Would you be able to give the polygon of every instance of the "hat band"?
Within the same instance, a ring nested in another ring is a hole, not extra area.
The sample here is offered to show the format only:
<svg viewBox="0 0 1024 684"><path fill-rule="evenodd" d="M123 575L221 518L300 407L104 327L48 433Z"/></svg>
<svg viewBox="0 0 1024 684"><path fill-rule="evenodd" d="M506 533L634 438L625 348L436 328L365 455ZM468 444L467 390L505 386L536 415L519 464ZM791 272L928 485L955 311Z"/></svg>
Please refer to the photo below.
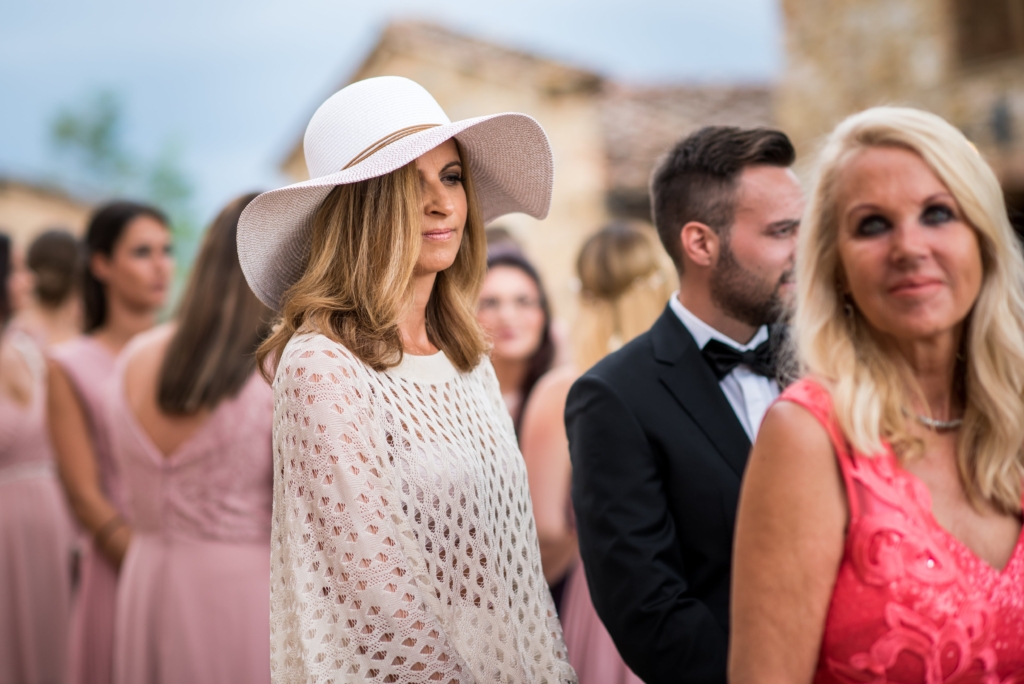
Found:
<svg viewBox="0 0 1024 684"><path fill-rule="evenodd" d="M376 142L361 152L346 165L342 170L346 170L355 165L363 161L385 147L401 139L418 132L439 126L441 124L423 124L404 128L394 132Z"/></svg>

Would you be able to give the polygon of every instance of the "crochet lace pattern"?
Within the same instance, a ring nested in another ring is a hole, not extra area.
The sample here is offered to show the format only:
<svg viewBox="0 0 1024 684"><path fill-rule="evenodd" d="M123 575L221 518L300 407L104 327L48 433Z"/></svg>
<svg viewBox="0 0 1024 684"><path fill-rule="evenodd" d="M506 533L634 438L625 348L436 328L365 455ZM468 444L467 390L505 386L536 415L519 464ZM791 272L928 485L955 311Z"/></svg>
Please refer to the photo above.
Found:
<svg viewBox="0 0 1024 684"><path fill-rule="evenodd" d="M561 630L542 572L525 467L489 360L467 373L459 373L442 354L426 357L407 356L399 366L380 373L360 362L345 347L320 334L306 333L294 336L282 354L275 381L274 457L275 473L271 568L271 669L274 682L491 682L556 683L577 681L566 659Z"/></svg>

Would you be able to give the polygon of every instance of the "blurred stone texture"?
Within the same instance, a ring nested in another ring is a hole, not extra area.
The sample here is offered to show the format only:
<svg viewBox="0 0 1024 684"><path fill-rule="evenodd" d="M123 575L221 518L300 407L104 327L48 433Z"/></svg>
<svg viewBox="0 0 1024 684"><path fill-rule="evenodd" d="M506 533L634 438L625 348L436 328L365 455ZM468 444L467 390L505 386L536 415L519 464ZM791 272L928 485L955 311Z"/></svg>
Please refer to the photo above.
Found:
<svg viewBox="0 0 1024 684"><path fill-rule="evenodd" d="M977 146L998 174L1011 209L1024 211L1024 0L782 0L785 28L786 68L777 92L776 121L795 139L805 173L820 141L844 116L874 105L893 104L914 106L936 112L961 129Z"/></svg>
<svg viewBox="0 0 1024 684"><path fill-rule="evenodd" d="M80 237L83 233L91 210L90 204L55 187L7 178L0 178L0 231L8 234L16 244L26 246L41 232L51 229L65 229Z"/></svg>

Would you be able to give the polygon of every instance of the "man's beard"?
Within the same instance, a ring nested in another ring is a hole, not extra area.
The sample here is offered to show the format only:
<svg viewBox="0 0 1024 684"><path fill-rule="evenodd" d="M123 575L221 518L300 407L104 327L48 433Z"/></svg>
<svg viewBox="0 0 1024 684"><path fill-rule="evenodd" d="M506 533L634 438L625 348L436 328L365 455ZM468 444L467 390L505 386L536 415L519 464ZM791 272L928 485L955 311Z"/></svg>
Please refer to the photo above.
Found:
<svg viewBox="0 0 1024 684"><path fill-rule="evenodd" d="M781 295L782 285L793 281L793 269L787 270L775 284L766 283L738 263L728 243L724 242L718 265L710 278L710 294L715 304L731 317L748 325L759 327L783 321L788 314L788 304Z"/></svg>

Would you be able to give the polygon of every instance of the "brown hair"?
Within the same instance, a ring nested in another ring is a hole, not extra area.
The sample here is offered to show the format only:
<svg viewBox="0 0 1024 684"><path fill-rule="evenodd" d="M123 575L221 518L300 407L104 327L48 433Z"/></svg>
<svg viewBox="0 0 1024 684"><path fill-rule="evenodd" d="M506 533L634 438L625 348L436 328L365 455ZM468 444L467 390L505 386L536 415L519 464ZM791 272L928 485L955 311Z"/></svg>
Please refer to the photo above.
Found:
<svg viewBox="0 0 1024 684"><path fill-rule="evenodd" d="M529 398L539 379L553 367L557 351L551 331L551 322L552 318L550 304L539 273L530 261L521 252L507 249L492 250L487 260L487 270L497 267L516 268L531 279L537 289L540 307L543 317L543 325L539 342L529 359L526 372L518 388L520 395L520 406L525 407ZM525 411L520 410L514 421L514 428L518 438L522 422Z"/></svg>
<svg viewBox="0 0 1024 684"><path fill-rule="evenodd" d="M106 286L93 275L89 263L93 255L98 254L112 256L115 247L130 223L135 219L142 216L150 217L167 228L168 222L164 214L154 207L126 201L114 201L102 206L93 214L87 227L84 242L86 266L83 270L82 291L84 306L84 332L88 334L103 326L106 321L108 305Z"/></svg>
<svg viewBox="0 0 1024 684"><path fill-rule="evenodd" d="M256 298L247 284L238 261L236 240L238 220L243 210L258 194L254 193L236 199L221 211L208 230L177 314L177 328L169 344L160 372L158 390L158 404L163 412L188 416L204 408L212 410L221 400L237 395L256 368L255 351L269 332L272 312Z"/></svg>
<svg viewBox="0 0 1024 684"><path fill-rule="evenodd" d="M795 159L795 151L788 137L780 131L765 128L743 129L737 127L707 126L680 141L661 161L651 178L652 218L662 243L678 270L682 269L680 230L689 222L701 222L723 236L734 220L737 179L746 167L756 165L790 167Z"/></svg>
<svg viewBox="0 0 1024 684"><path fill-rule="evenodd" d="M422 205L419 180L414 161L381 177L335 187L323 201L313 216L309 255L303 274L282 296L280 323L257 352L260 369L268 378L288 341L303 325L343 345L367 365L379 371L400 364L403 354L399 323L411 301L412 276L419 254ZM467 198L468 213L461 246L452 266L438 274L426 310L426 327L429 340L444 352L457 368L465 372L477 366L487 347L475 316L476 301L486 268L485 233L468 163L463 166L462 180Z"/></svg>
<svg viewBox="0 0 1024 684"><path fill-rule="evenodd" d="M66 230L55 229L44 232L34 239L26 253L26 264L35 274L35 295L41 304L50 308L58 308L73 295L79 284L82 263L80 242Z"/></svg>

